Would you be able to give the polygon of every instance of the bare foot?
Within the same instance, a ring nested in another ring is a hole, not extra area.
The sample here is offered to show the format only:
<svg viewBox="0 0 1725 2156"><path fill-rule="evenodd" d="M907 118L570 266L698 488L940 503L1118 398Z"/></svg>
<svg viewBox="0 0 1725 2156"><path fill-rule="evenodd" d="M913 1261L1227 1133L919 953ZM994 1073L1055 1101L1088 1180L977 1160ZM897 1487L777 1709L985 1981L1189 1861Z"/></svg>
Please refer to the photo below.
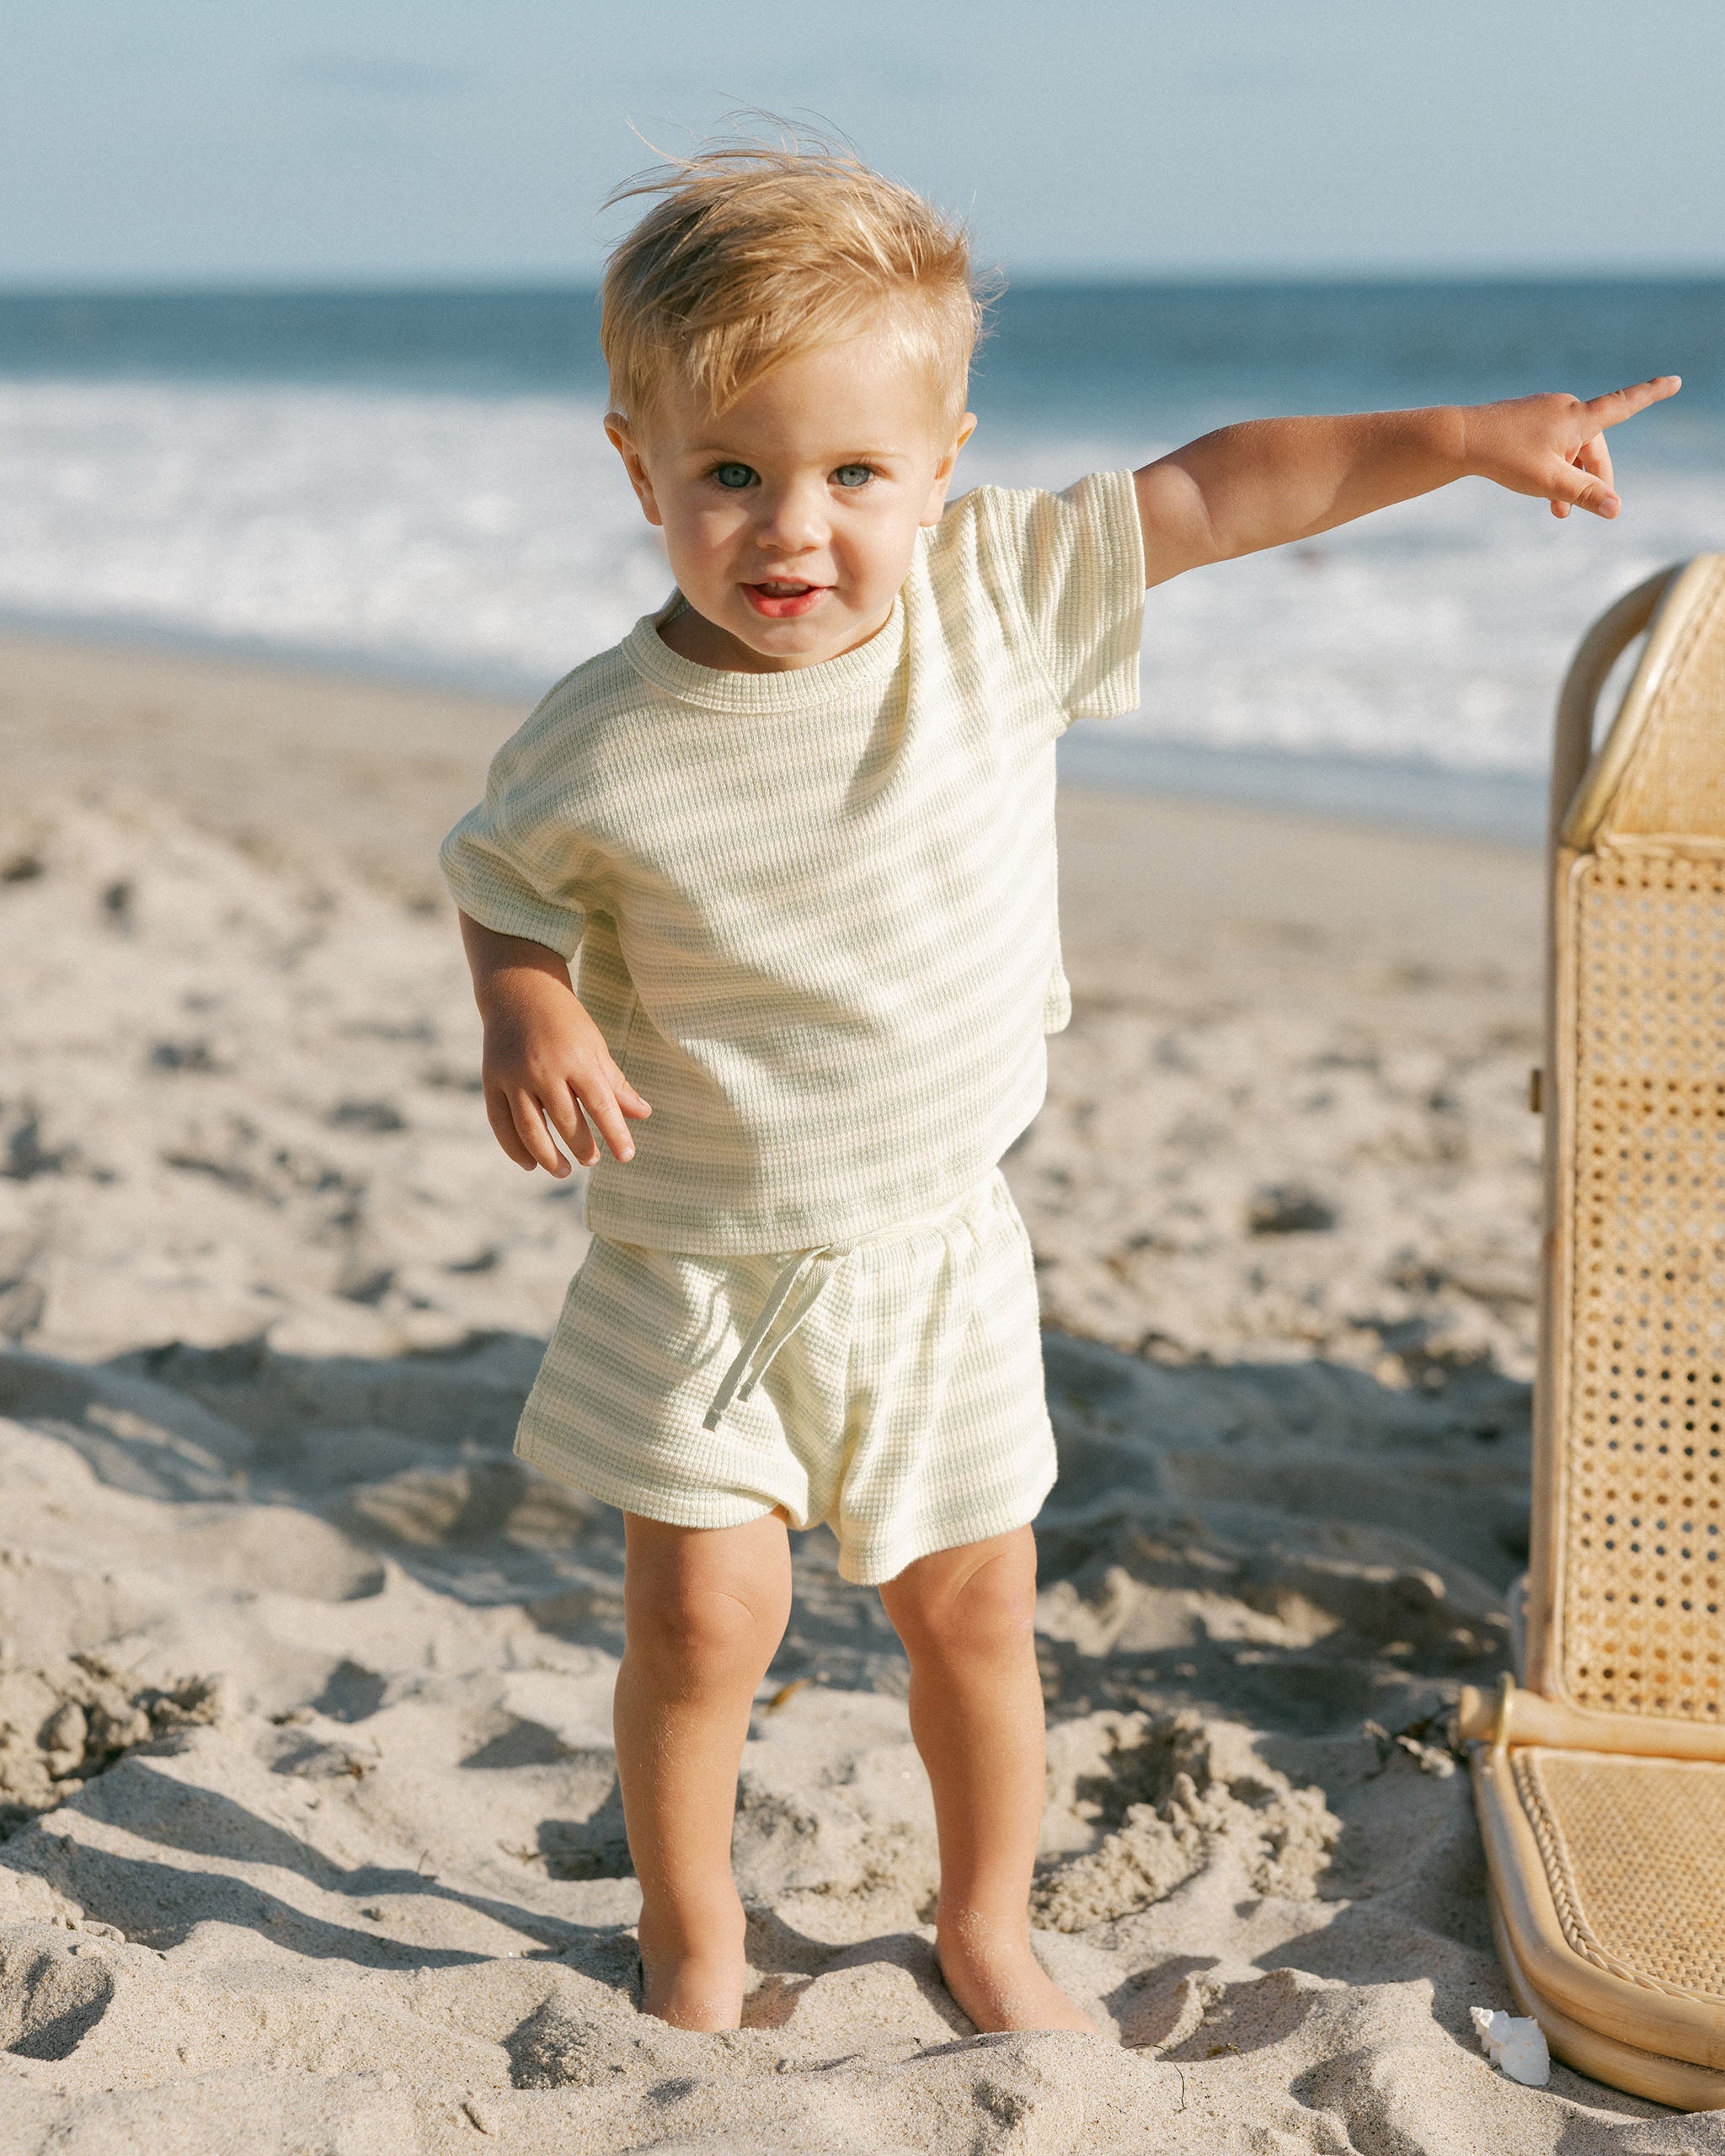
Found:
<svg viewBox="0 0 1725 2156"><path fill-rule="evenodd" d="M655 1951L650 1940L641 1943L642 2011L680 2028L704 2031L729 2031L740 2027L746 1968L740 1935L734 1945Z"/></svg>
<svg viewBox="0 0 1725 2156"><path fill-rule="evenodd" d="M944 1981L953 1999L980 2032L1060 2029L1102 2033L1044 1971L1026 1939L1007 1935L975 1918L941 1921L937 1929L937 1956Z"/></svg>

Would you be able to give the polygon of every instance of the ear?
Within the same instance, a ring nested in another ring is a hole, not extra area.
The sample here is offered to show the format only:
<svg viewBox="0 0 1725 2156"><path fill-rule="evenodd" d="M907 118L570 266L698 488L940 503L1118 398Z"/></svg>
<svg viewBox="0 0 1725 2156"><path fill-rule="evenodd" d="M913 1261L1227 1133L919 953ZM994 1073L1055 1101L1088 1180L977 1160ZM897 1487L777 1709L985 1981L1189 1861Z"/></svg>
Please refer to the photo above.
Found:
<svg viewBox="0 0 1725 2156"><path fill-rule="evenodd" d="M978 424L975 414L967 412L961 418L953 440L937 464L924 510L918 522L929 527L939 522L959 455L973 435Z"/></svg>
<svg viewBox="0 0 1725 2156"><path fill-rule="evenodd" d="M604 424L606 433L622 459L630 480L649 523L661 527L663 520L658 509L650 477L642 455L624 415L613 410L606 414Z"/></svg>

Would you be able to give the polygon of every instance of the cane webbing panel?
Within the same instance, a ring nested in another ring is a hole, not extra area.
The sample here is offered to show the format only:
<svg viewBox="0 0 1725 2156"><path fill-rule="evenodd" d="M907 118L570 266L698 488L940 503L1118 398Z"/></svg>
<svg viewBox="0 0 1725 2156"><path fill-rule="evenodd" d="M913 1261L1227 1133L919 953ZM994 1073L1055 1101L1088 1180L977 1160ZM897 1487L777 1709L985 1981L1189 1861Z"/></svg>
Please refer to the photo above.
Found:
<svg viewBox="0 0 1725 2156"><path fill-rule="evenodd" d="M1718 1722L1725 1710L1725 859L1608 851L1583 857L1573 888L1576 932L1573 1298L1567 1315L1568 1401L1559 1646L1562 1688L1575 1705L1595 1710Z"/></svg>
<svg viewBox="0 0 1725 2156"><path fill-rule="evenodd" d="M1668 1994L1725 2005L1725 1766L1527 1747L1512 1753L1515 1785L1539 1844L1553 1901L1567 1944L1581 1958L1615 1976Z"/></svg>

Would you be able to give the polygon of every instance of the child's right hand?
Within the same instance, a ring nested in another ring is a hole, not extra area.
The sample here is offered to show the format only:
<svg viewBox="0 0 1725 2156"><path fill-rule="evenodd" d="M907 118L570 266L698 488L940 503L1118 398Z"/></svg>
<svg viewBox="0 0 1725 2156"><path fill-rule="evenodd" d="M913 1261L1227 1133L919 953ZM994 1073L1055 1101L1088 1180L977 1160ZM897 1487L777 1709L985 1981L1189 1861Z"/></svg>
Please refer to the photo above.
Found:
<svg viewBox="0 0 1725 2156"><path fill-rule="evenodd" d="M463 915L462 924L484 1029L482 1080L488 1119L502 1149L524 1170L541 1166L561 1179L572 1171L553 1134L564 1140L577 1163L591 1167L600 1157L597 1133L617 1161L628 1161L635 1150L627 1122L650 1115L650 1107L630 1085L608 1052L603 1036L573 991L564 963L548 947L497 933Z"/></svg>

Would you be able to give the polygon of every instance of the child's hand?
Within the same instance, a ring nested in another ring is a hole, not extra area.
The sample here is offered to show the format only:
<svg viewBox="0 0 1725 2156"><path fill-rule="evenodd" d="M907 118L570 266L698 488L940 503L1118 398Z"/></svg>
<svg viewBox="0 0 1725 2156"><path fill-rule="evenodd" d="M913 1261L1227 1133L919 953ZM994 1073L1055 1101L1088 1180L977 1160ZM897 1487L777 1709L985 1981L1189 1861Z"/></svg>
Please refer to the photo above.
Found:
<svg viewBox="0 0 1725 2156"><path fill-rule="evenodd" d="M1151 586L1193 568L1316 535L1467 476L1482 475L1513 491L1548 499L1560 518L1577 505L1610 520L1620 512L1603 432L1679 390L1679 377L1667 375L1587 402L1563 394L1539 395L1490 404L1245 422L1225 427L1140 468L1135 475L1148 582Z"/></svg>
<svg viewBox="0 0 1725 2156"><path fill-rule="evenodd" d="M1664 376L1586 401L1562 393L1541 394L1461 409L1464 433L1463 462L1467 471L1522 494L1548 499L1554 515L1563 519L1574 506L1611 520L1622 506L1613 488L1611 463L1603 432L1678 392L1680 378Z"/></svg>
<svg viewBox="0 0 1725 2156"><path fill-rule="evenodd" d="M652 1112L613 1061L601 1032L574 993L564 963L549 948L488 930L463 915L462 927L484 1028L482 1080L488 1118L503 1150L524 1170L541 1166L561 1179L571 1171L553 1134L563 1139L577 1163L590 1167L601 1157L595 1131L617 1160L627 1162L634 1150L627 1120L644 1118Z"/></svg>

